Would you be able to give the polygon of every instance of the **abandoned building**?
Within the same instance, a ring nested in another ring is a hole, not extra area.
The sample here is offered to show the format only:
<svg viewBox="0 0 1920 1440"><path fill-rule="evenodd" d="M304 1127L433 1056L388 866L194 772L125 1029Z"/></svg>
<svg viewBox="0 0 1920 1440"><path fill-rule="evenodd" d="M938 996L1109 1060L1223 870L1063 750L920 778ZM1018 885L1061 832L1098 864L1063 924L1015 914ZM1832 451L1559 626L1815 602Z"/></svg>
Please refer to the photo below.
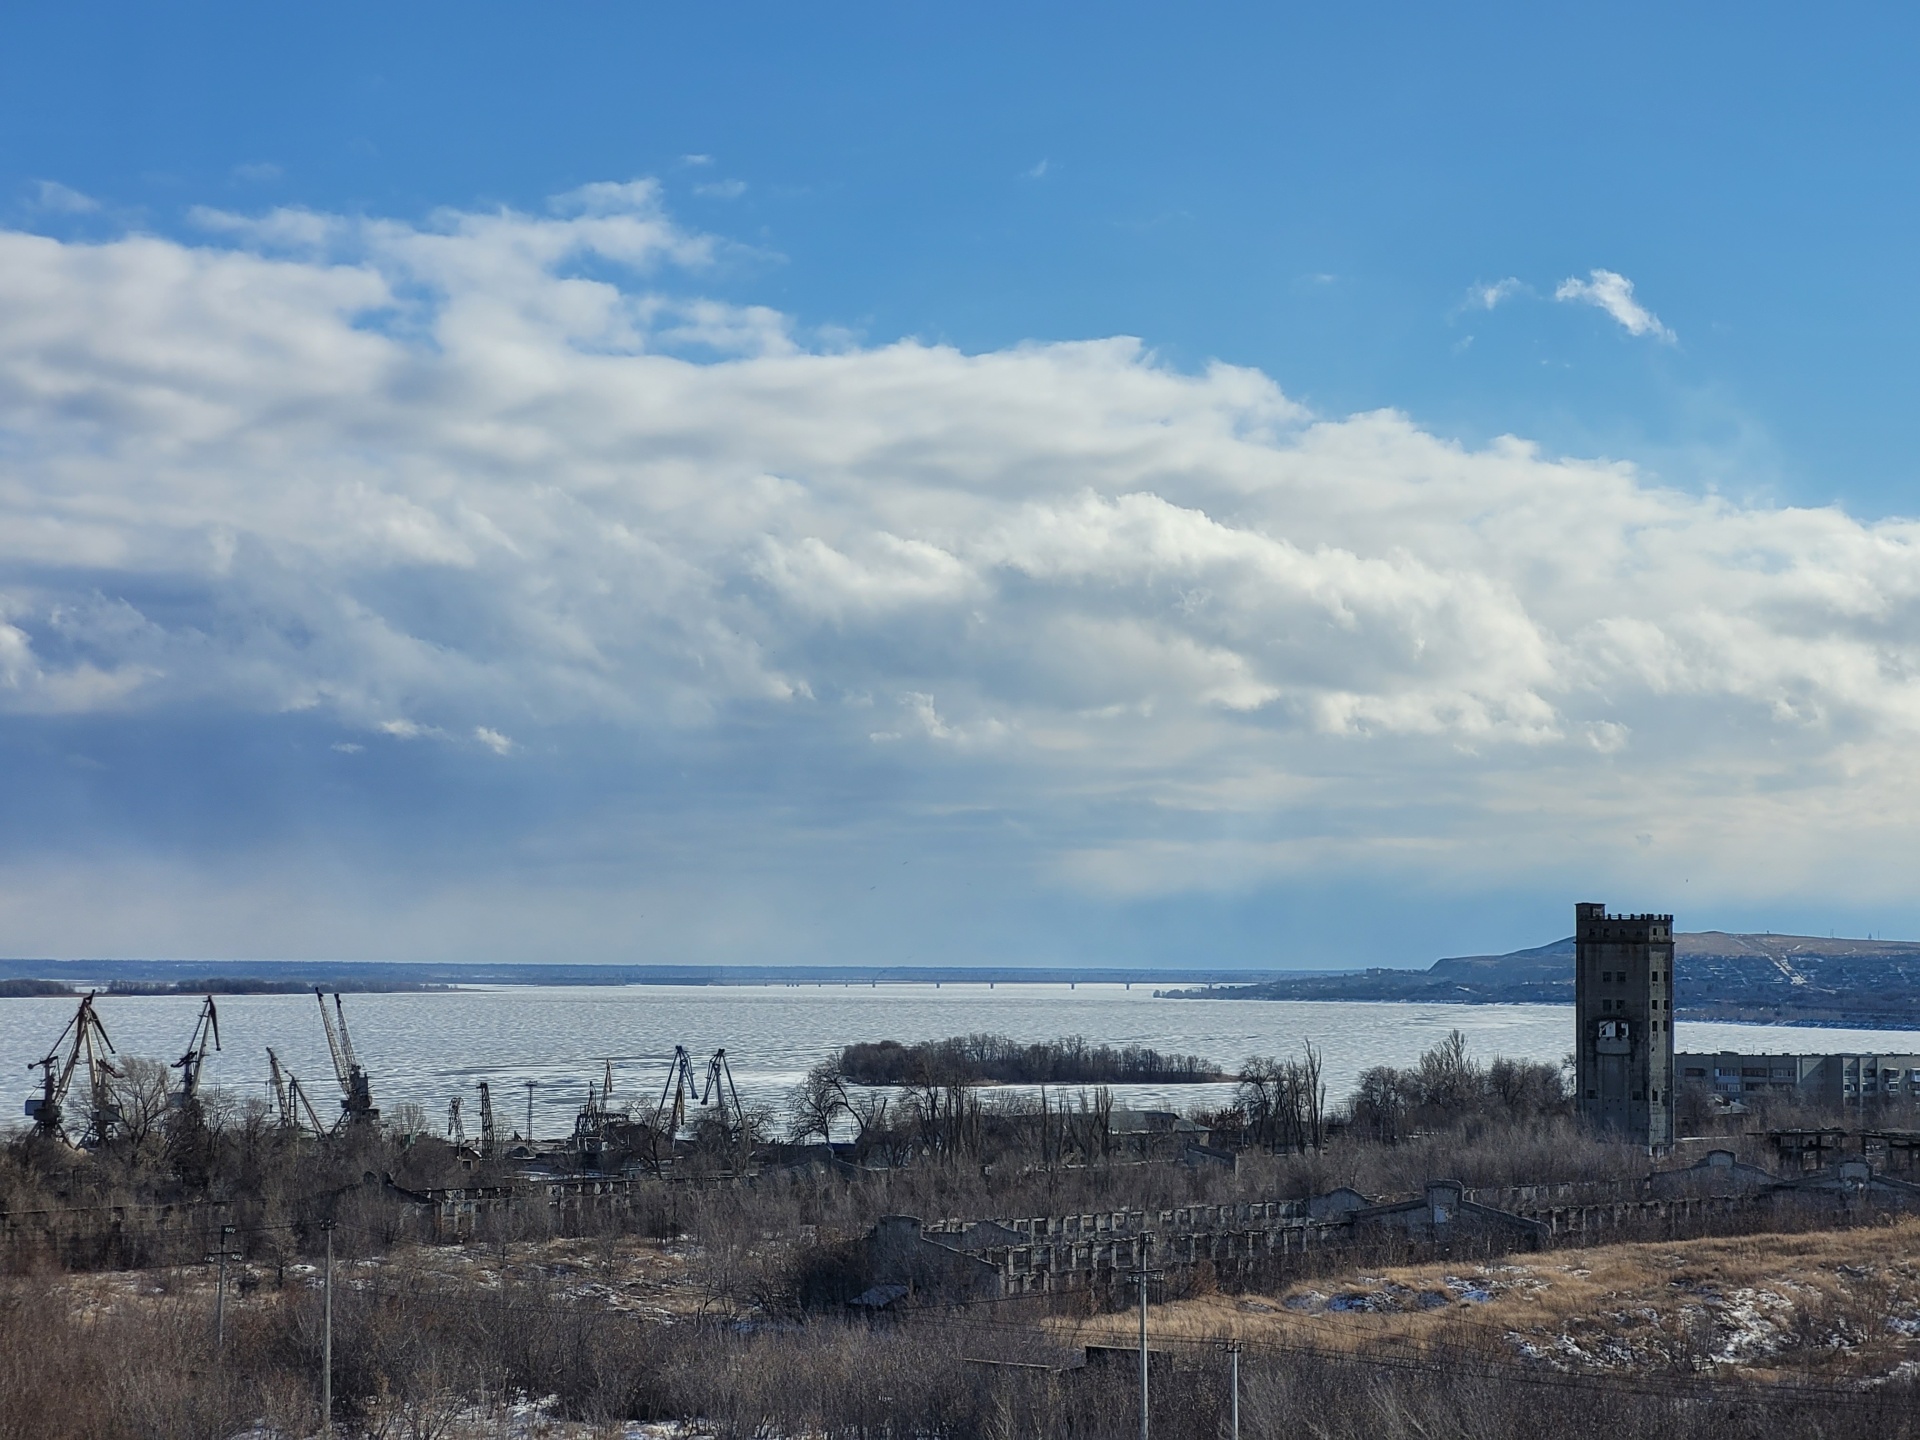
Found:
<svg viewBox="0 0 1920 1440"><path fill-rule="evenodd" d="M1675 1060L1675 1074L1681 1086L1699 1086L1725 1098L1775 1097L1832 1108L1888 1101L1920 1108L1920 1054L1752 1054L1723 1052L1679 1054Z"/></svg>
<svg viewBox="0 0 1920 1440"><path fill-rule="evenodd" d="M1603 903L1576 904L1576 1082L1579 1111L1589 1123L1656 1150L1671 1146L1674 1133L1672 994L1673 932L1671 915L1608 915Z"/></svg>
<svg viewBox="0 0 1920 1440"><path fill-rule="evenodd" d="M905 1214L883 1217L864 1240L866 1290L850 1303L863 1310L1069 1292L1123 1293L1138 1274L1151 1270L1177 1286L1199 1271L1229 1286L1305 1265L1330 1251L1378 1259L1478 1255L1701 1233L1746 1225L1805 1224L1809 1217L1855 1224L1875 1215L1920 1212L1920 1184L1891 1175L1856 1155L1811 1172L1781 1176L1739 1161L1731 1150L1715 1150L1690 1166L1631 1179L1474 1190L1451 1180L1428 1181L1416 1195L1375 1200L1347 1188L1309 1199L1051 1216L925 1222Z"/></svg>

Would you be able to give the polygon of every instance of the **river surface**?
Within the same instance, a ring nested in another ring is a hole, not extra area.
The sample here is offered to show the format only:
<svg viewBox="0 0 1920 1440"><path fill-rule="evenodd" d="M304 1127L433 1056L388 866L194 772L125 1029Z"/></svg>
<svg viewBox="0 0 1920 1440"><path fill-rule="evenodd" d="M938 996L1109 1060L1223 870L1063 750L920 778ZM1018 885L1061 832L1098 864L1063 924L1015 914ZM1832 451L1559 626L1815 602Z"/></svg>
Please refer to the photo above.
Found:
<svg viewBox="0 0 1920 1440"><path fill-rule="evenodd" d="M1456 1027L1483 1061L1499 1054L1558 1063L1572 1048L1571 1006L1156 999L1147 986L884 984L869 985L509 987L345 996L353 1043L383 1109L412 1101L440 1128L453 1095L462 1095L469 1129L477 1128L477 1081L489 1080L502 1127L525 1130L530 1080L535 1134L570 1134L574 1112L611 1060L615 1102L658 1099L676 1043L686 1047L702 1072L712 1051L724 1047L744 1102L768 1104L784 1122L787 1096L810 1066L854 1040L929 1040L968 1032L995 1032L1028 1042L1078 1033L1091 1042L1199 1054L1231 1069L1248 1055L1293 1055L1309 1040L1322 1052L1329 1098L1339 1100L1368 1066L1408 1064ZM222 1052L209 1058L204 1082L246 1097L267 1097L267 1045L298 1076L324 1120L338 1113L338 1096L315 1001L311 994L218 997ZM1679 1050L1904 1053L1920 1045L1913 1032L1679 1022ZM0 1129L18 1126L35 1079L26 1067L47 1053L76 1006L67 999L0 999ZM119 1054L173 1061L185 1050L202 1001L171 997L102 997L96 1007ZM1114 1086L1120 1104L1186 1106L1223 1101L1232 1086Z"/></svg>

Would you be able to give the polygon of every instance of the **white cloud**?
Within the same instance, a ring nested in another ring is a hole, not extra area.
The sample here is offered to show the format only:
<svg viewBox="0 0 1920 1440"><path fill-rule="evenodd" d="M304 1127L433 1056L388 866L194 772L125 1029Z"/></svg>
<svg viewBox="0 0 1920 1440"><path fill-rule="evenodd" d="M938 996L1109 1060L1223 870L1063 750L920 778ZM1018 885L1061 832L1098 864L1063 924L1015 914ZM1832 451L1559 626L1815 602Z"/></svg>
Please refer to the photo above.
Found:
<svg viewBox="0 0 1920 1440"><path fill-rule="evenodd" d="M374 727L380 732L399 739L408 740L429 737L443 737L445 732L438 727L426 726L405 718L381 721Z"/></svg>
<svg viewBox="0 0 1920 1440"><path fill-rule="evenodd" d="M265 183L280 179L283 175L282 167L272 162L242 163L233 167L232 174L236 180L246 183Z"/></svg>
<svg viewBox="0 0 1920 1440"><path fill-rule="evenodd" d="M735 200L745 194L747 188L746 183L737 178L694 185L694 193L702 197Z"/></svg>
<svg viewBox="0 0 1920 1440"><path fill-rule="evenodd" d="M86 194L58 182L47 180L40 180L35 187L35 206L42 210L56 213L77 214L93 213L100 209L99 202Z"/></svg>
<svg viewBox="0 0 1920 1440"><path fill-rule="evenodd" d="M1336 864L1511 870L1587 853L1611 835L1657 868L1690 845L1746 884L1900 884L1920 801L1920 525L1682 494L1622 465L1548 457L1512 438L1469 450L1390 412L1317 418L1247 368L1173 371L1129 338L963 352L910 341L822 353L801 349L785 316L702 297L695 282L720 242L678 226L647 183L584 187L542 214L446 212L417 224L290 211L205 217L207 244L136 235L89 245L0 232L0 621L0 711L317 716L398 739L466 737L441 753L547 753L571 725L769 745L805 733L810 757L925 756L940 811L1017 810L1043 864L1076 882L1147 891ZM1597 271L1623 325L1666 333Z"/></svg>
<svg viewBox="0 0 1920 1440"><path fill-rule="evenodd" d="M1589 304L1603 310L1631 334L1637 337L1650 335L1666 343L1674 343L1677 337L1654 314L1635 299L1633 282L1616 272L1595 268L1585 281L1571 276L1557 287L1554 298L1559 301Z"/></svg>
<svg viewBox="0 0 1920 1440"><path fill-rule="evenodd" d="M1024 172L1025 178L1036 180L1043 179L1049 173L1050 163L1048 159L1043 158Z"/></svg>
<svg viewBox="0 0 1920 1440"><path fill-rule="evenodd" d="M1467 307L1491 310L1508 300L1528 292L1529 287L1517 278L1507 277L1492 283L1477 283L1469 289L1465 303Z"/></svg>
<svg viewBox="0 0 1920 1440"><path fill-rule="evenodd" d="M515 741L496 730L482 725L474 728L473 734L476 741L497 755L504 756L510 754L515 748Z"/></svg>

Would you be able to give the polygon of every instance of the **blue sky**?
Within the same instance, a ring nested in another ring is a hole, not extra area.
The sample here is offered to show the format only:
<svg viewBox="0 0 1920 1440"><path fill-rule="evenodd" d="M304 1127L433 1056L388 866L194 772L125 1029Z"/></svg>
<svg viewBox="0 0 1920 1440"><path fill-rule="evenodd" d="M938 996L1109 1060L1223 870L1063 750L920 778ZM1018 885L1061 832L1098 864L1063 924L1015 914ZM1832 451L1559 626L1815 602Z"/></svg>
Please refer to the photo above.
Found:
<svg viewBox="0 0 1920 1440"><path fill-rule="evenodd" d="M1915 496L1912 17L1888 6L1832 19L1770 6L1300 10L1271 7L738 7L719 15L640 7L204 7L11 10L0 31L0 721L0 949L11 953L910 962L1407 963L1562 934L1573 899L1675 909L1686 926L1915 933L1911 753L1920 715Z"/></svg>

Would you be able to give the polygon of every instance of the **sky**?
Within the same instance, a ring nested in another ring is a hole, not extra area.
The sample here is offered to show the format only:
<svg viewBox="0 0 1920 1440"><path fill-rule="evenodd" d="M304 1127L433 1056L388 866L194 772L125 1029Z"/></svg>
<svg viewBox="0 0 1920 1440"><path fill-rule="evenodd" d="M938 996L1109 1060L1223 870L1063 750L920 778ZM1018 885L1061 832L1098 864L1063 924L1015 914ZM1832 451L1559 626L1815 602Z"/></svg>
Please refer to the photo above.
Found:
<svg viewBox="0 0 1920 1440"><path fill-rule="evenodd" d="M1411 964L1555 939L1579 899L1675 913L1681 927L1920 936L1911 878L1920 855L1920 491L1915 19L1898 7L1377 7L493 6L13 6L0 15L0 952L12 955L1308 968Z"/></svg>

